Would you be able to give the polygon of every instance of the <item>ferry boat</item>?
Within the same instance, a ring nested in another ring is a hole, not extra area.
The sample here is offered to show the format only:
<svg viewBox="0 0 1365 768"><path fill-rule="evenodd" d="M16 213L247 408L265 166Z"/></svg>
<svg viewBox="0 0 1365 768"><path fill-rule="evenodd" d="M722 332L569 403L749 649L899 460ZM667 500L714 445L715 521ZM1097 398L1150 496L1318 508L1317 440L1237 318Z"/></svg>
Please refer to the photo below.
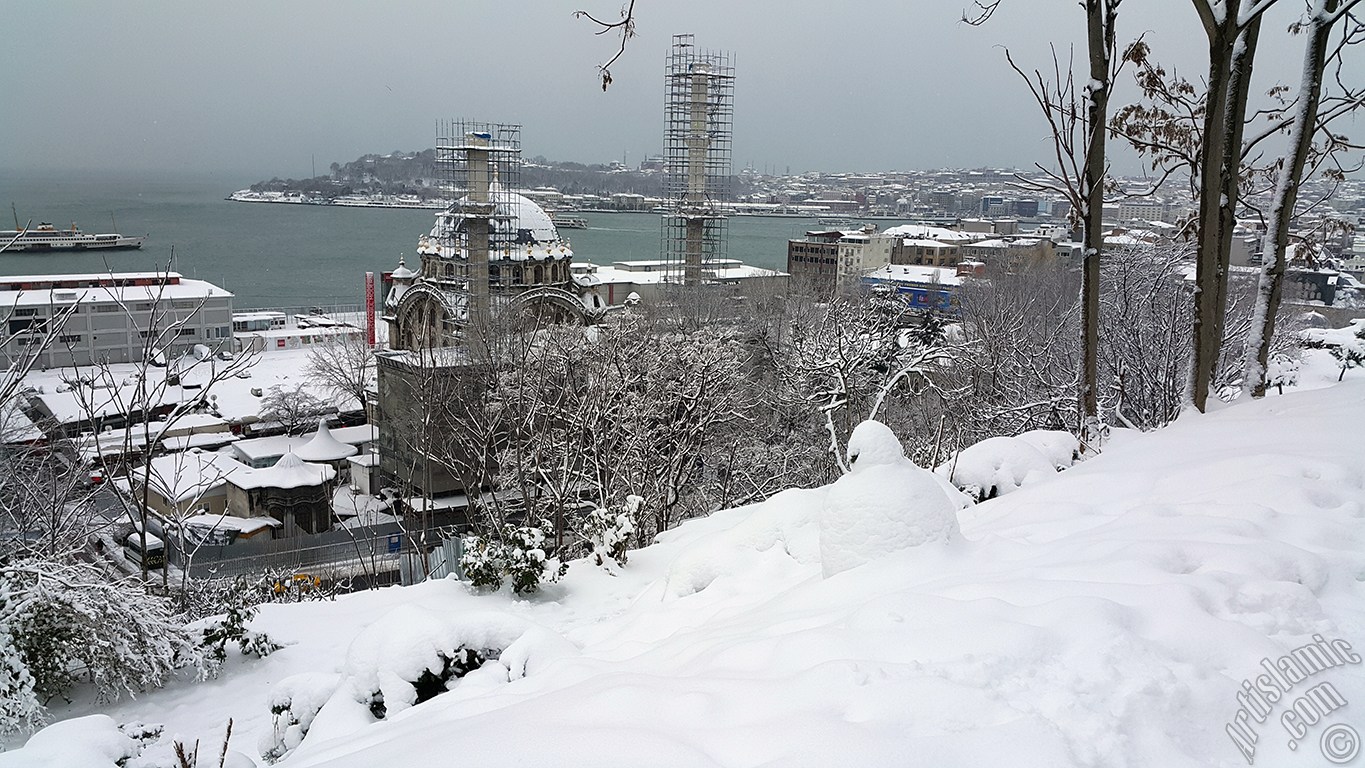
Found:
<svg viewBox="0 0 1365 768"><path fill-rule="evenodd" d="M0 247L7 252L38 251L74 251L92 249L139 249L142 245L146 236L126 236L115 233L92 234L83 232L73 223L70 229L58 230L52 224L44 222L34 228L0 231Z"/></svg>
<svg viewBox="0 0 1365 768"><path fill-rule="evenodd" d="M557 228L576 229L587 229L589 224L587 219L581 216L572 215L560 213L555 213L551 215L551 220Z"/></svg>

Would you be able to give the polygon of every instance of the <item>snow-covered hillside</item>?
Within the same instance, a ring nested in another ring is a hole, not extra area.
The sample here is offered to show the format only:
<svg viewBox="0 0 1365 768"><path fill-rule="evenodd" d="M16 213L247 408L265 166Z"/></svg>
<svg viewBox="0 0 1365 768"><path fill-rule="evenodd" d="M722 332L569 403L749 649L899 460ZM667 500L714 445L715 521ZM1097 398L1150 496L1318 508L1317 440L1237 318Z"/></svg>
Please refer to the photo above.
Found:
<svg viewBox="0 0 1365 768"><path fill-rule="evenodd" d="M81 731L118 742L112 722L164 722L167 736L199 738L215 756L225 722L234 718L233 748L260 761L259 744L297 744L283 766L475 765L722 766L1239 766L1253 747L1256 766L1323 766L1322 749L1346 750L1344 723L1365 730L1365 666L1337 640L1365 650L1365 380L1185 416L1168 429L1118 440L1096 458L959 513L961 534L951 545L906 548L824 578L819 521L827 490L790 490L768 501L685 524L637 553L617 576L583 562L532 600L474 594L456 580L362 593L331 602L265 606L253 625L290 646L262 660L234 660L218 681L182 683L106 710L110 718L67 725L66 737L0 756L0 765L53 765ZM1264 712L1240 687L1316 636L1340 653ZM502 652L435 698L412 705L412 679L443 645ZM1322 682L1348 703L1308 724L1289 707ZM294 732L275 734L271 702L297 722ZM388 710L381 721L359 699L378 690ZM78 703L59 716L89 715L95 707ZM164 754L165 743L143 755L144 765Z"/></svg>

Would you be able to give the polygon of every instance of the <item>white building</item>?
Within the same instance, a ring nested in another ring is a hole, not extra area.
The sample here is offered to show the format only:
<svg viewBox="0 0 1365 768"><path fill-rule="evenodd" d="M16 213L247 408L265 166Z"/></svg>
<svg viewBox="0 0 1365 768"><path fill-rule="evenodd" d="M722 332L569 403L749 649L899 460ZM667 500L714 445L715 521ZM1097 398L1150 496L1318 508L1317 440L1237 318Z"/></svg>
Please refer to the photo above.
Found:
<svg viewBox="0 0 1365 768"><path fill-rule="evenodd" d="M646 303L653 303L661 299L669 287L681 285L681 264L664 260L634 260L614 262L608 266L575 261L572 266L573 279L584 305L592 310L624 304L634 294L635 298ZM701 277L703 285L722 287L727 286L736 291L745 292L763 288L776 291L786 290L789 275L784 272L748 265L734 259L709 259L702 262Z"/></svg>
<svg viewBox="0 0 1365 768"><path fill-rule="evenodd" d="M869 225L862 233L848 234L839 240L837 258L837 280L842 285L856 284L866 273L890 263L893 252L902 239L896 235L877 233L875 227Z"/></svg>
<svg viewBox="0 0 1365 768"><path fill-rule="evenodd" d="M36 358L37 368L67 367L102 362L114 363L141 362L145 356L165 361L188 351L195 345L203 345L214 351L231 349L232 293L205 281L185 278L174 272L141 272L133 273L79 274L0 277L0 313L5 319L4 347L0 347L0 366L26 359L29 348L42 343L50 330L55 338Z"/></svg>
<svg viewBox="0 0 1365 768"><path fill-rule="evenodd" d="M1141 200L1129 200L1121 201L1118 205L1118 219L1123 222L1136 221L1146 222L1153 221L1166 221L1168 207L1164 202L1147 199Z"/></svg>

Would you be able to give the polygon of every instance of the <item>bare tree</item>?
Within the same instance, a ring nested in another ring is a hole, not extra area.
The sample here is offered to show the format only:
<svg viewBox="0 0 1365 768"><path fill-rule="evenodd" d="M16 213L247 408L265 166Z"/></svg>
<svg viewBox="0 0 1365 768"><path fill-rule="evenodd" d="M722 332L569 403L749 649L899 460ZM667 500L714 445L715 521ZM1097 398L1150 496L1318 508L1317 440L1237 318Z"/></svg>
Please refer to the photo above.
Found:
<svg viewBox="0 0 1365 768"><path fill-rule="evenodd" d="M1319 153L1320 159L1347 145L1324 128L1335 117L1352 112L1365 103L1365 90L1343 89L1344 93L1322 114L1323 82L1329 60L1336 62L1337 83L1341 83L1341 62L1345 48L1365 36L1365 28L1348 13L1359 0L1313 0L1306 22L1299 26L1307 34L1302 80L1288 131L1289 155L1281 160L1262 251L1262 269L1248 347L1246 388L1254 398L1265 396L1266 376L1282 293L1290 226L1295 213L1299 187L1309 163L1315 136L1325 132L1327 146ZM1334 27L1343 21L1346 25L1340 43L1329 53L1329 44Z"/></svg>
<svg viewBox="0 0 1365 768"><path fill-rule="evenodd" d="M309 428L316 425L318 417L334 411L335 407L313 393L307 385L300 383L292 386L280 385L271 386L260 399L259 417L262 422L278 422L288 434L293 435L303 434Z"/></svg>
<svg viewBox="0 0 1365 768"><path fill-rule="evenodd" d="M1193 298L1192 353L1188 399L1200 412L1205 410L1221 357L1227 296L1228 270L1242 179L1243 141L1252 73L1263 14L1278 0L1192 0L1207 37L1209 63L1201 145L1197 157L1198 200L1195 290Z"/></svg>
<svg viewBox="0 0 1365 768"><path fill-rule="evenodd" d="M325 341L309 351L304 373L339 401L339 407L353 401L362 407L366 404L367 393L374 382L375 370L372 351L362 334L345 332L325 335Z"/></svg>

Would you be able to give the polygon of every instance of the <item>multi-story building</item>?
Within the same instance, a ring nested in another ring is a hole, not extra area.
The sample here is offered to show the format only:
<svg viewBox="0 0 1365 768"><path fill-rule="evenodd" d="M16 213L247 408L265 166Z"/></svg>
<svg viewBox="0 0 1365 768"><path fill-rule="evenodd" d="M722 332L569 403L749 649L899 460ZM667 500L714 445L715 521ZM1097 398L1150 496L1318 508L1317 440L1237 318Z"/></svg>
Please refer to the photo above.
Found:
<svg viewBox="0 0 1365 768"><path fill-rule="evenodd" d="M836 278L840 286L856 285L865 273L890 263L893 251L901 241L900 237L877 232L875 226L869 224L862 231L854 233L845 233L838 243L838 248Z"/></svg>
<svg viewBox="0 0 1365 768"><path fill-rule="evenodd" d="M1119 203L1117 214L1119 220L1123 222L1138 221L1146 222L1167 220L1167 205L1161 201L1147 200L1126 200Z"/></svg>
<svg viewBox="0 0 1365 768"><path fill-rule="evenodd" d="M788 240L786 271L790 274L792 284L798 288L831 291L836 283L839 242L845 233L838 230L808 231L804 239Z"/></svg>
<svg viewBox="0 0 1365 768"><path fill-rule="evenodd" d="M205 281L185 278L174 272L118 273L0 277L0 314L5 320L4 346L0 346L0 363L7 365L30 358L30 351L52 334L51 342L35 356L34 365L47 368L109 363L141 362L144 358L169 359L202 344L213 352L232 348L232 293Z"/></svg>
<svg viewBox="0 0 1365 768"><path fill-rule="evenodd" d="M1054 242L1048 238L1029 237L1023 238L985 240L963 245L961 249L962 260L978 261L983 263L993 270L1014 271L1038 264L1048 262L1055 258Z"/></svg>
<svg viewBox="0 0 1365 768"><path fill-rule="evenodd" d="M960 246L927 239L906 238L901 241L893 252L890 263L900 265L921 265L937 267L954 266L961 260Z"/></svg>

